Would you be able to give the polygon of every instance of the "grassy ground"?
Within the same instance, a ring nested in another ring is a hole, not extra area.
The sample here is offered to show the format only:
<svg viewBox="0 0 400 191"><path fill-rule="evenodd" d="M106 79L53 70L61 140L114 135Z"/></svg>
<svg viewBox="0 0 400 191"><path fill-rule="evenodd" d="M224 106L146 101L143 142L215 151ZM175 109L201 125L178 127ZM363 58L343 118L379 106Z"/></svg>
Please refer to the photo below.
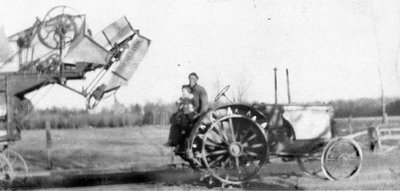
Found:
<svg viewBox="0 0 400 191"><path fill-rule="evenodd" d="M124 168L131 167L140 170L144 170L150 167L155 167L167 164L171 161L171 150L161 145L166 141L169 129L167 127L159 128L148 126L144 127L118 128L104 128L100 129L90 128L62 130L51 130L52 144L53 169L97 168L103 169L112 168ZM23 131L22 140L17 142L12 148L17 151L26 159L31 170L43 170L48 167L46 147L46 138L44 130L30 130L28 131Z"/></svg>
<svg viewBox="0 0 400 191"><path fill-rule="evenodd" d="M162 146L162 143L166 142L169 130L168 126L145 126L143 127L109 128L103 128L99 129L93 128L69 129L61 130L51 130L52 138L52 147L53 169L99 168L131 168L143 169L154 168L171 163L171 149ZM44 130L26 130L22 132L22 140L17 142L13 147L18 152L26 159L31 170L44 170L48 167L46 147L46 138ZM353 132L357 132L379 124L381 119L376 117L374 118L353 118L351 121ZM338 135L345 135L350 133L348 119L342 118L336 120L336 131ZM400 127L400 117L389 117L390 124ZM357 140L366 143L367 136Z"/></svg>

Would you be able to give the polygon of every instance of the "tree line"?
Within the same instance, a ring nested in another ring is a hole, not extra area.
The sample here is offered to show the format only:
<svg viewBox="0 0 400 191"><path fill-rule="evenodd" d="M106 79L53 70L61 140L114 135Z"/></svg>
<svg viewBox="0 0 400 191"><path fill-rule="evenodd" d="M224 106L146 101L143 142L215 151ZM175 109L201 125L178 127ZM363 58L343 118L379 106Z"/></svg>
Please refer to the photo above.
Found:
<svg viewBox="0 0 400 191"><path fill-rule="evenodd" d="M23 129L44 129L46 121L49 121L53 129L71 129L85 127L93 127L97 128L112 127L138 126L149 125L168 125L170 116L171 116L175 109L174 104L148 103L144 105L134 104L127 106L121 105L115 109L115 107L102 109L100 112L94 112L86 110L75 110L60 108L54 108L34 111L28 115L22 120Z"/></svg>
<svg viewBox="0 0 400 191"><path fill-rule="evenodd" d="M54 129L69 129L85 127L93 127L98 128L111 127L137 126L152 125L158 125L162 126L169 125L170 116L176 111L176 106L172 103L167 104L163 103L147 103L143 105L137 104L126 106L121 104L117 107L114 107L100 111L95 113L87 110L71 110L59 108L55 108L42 110L36 110L28 115L22 122L24 129L45 129L45 121L50 121ZM336 100L326 103L333 106L335 110L335 117L364 117L381 116L382 114L381 99L365 98L360 99L346 100ZM389 116L400 115L400 99L387 99L386 111ZM321 102L306 103L309 104L321 104Z"/></svg>
<svg viewBox="0 0 400 191"><path fill-rule="evenodd" d="M335 117L350 117L348 116L357 117L367 117L382 116L382 106L380 98L359 98L361 99L345 100L337 100L329 102L335 109ZM400 99L392 98L385 99L386 105L386 113L390 116L396 116L400 115Z"/></svg>

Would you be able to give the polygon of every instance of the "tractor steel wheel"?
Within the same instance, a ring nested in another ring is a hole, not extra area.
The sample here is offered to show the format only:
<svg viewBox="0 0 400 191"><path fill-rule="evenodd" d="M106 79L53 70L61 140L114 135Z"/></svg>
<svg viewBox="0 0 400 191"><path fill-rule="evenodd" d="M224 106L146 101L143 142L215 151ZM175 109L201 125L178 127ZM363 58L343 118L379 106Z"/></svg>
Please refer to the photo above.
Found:
<svg viewBox="0 0 400 191"><path fill-rule="evenodd" d="M268 146L267 137L260 125L251 119L244 115L231 114L218 119L214 119L210 127L204 135L202 143L202 158L205 165L212 176L220 181L224 184L240 184L249 180L255 176L268 159Z"/></svg>
<svg viewBox="0 0 400 191"><path fill-rule="evenodd" d="M325 175L328 179L333 180L347 179L352 178L358 174L361 169L361 166L363 158L362 151L358 144L354 140L346 139L336 139L327 145L323 151L321 161L322 165L322 169Z"/></svg>

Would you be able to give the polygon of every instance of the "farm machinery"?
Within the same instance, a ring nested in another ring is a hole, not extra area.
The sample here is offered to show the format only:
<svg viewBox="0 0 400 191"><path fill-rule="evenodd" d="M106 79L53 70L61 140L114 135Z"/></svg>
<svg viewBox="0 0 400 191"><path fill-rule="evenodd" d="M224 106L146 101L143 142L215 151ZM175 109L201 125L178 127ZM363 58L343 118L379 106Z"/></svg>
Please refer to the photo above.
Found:
<svg viewBox="0 0 400 191"><path fill-rule="evenodd" d="M284 162L296 161L302 171L309 175L324 176L330 180L336 180L352 178L360 172L363 156L361 148L354 140L341 137L335 137L333 133L333 107L326 105L278 104L274 104L258 104L250 106L245 104L232 103L211 109L197 118L197 122L191 128L191 132L186 135L186 141L175 148L175 154L188 162L191 167L204 172L201 179L207 181L207 184L221 183L223 187L227 185L242 185L257 176L261 168L268 163L279 160ZM225 86L213 101L218 101L221 97L225 97L230 86Z"/></svg>
<svg viewBox="0 0 400 191"><path fill-rule="evenodd" d="M10 145L21 139L22 120L33 108L33 104L24 95L50 84L57 84L75 92L85 97L89 109L94 107L109 94L116 91L130 79L145 55L150 45L150 40L139 34L139 31L133 28L125 16L121 18L111 24L95 35L86 27L86 20L84 15L67 6L57 6L48 11L43 19L38 19L28 28L8 37L0 30L0 142L2 148L0 156L0 181L11 181L17 171L28 171L28 167L23 157L11 149ZM72 87L67 83L71 80L84 80L89 72L94 76L88 85L80 90Z"/></svg>

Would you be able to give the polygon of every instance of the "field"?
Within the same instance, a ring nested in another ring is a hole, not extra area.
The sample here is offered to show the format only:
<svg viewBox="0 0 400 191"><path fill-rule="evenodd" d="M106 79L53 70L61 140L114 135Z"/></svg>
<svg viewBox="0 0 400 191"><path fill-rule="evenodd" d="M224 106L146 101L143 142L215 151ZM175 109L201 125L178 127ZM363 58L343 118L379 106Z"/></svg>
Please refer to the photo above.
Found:
<svg viewBox="0 0 400 191"><path fill-rule="evenodd" d="M159 171L167 168L168 164L181 161L176 157L172 159L171 150L162 146L168 135L168 127L161 127L146 126L142 127L110 128L97 129L88 128L65 130L52 130L52 146L53 170L86 169L130 169L134 171L159 173L158 177L151 181L142 183L132 180L132 184L122 185L100 186L99 189L140 189L144 188L153 189L205 189L204 185L197 184L192 172L173 169L165 171ZM306 176L300 171L295 162L284 163L279 160L265 166L260 173L260 177L250 184L246 189L367 189L400 189L400 164L398 160L400 149L384 154L370 153L365 141L361 140L363 147L364 157L363 168L360 174L352 180L337 181L333 182L317 177ZM44 171L50 166L47 161L45 130L23 130L22 139L12 147L23 155L27 161L31 171ZM365 118L363 119L352 119L353 132L357 132L375 124L379 123L380 118ZM348 134L348 126L347 119L337 119L338 132ZM395 124L400 123L400 118L391 118L390 123Z"/></svg>
<svg viewBox="0 0 400 191"><path fill-rule="evenodd" d="M131 167L143 170L167 164L171 158L170 154L171 150L161 145L166 141L168 133L168 128L155 128L151 126L144 127L124 128L100 128L102 129L89 128L62 130L51 130L52 144L53 169L59 170L64 169L88 169L86 168L113 169ZM17 142L13 148L23 155L29 163L30 169L34 171L45 170L48 166L46 150L46 132L43 130L29 130L23 132L21 141Z"/></svg>

